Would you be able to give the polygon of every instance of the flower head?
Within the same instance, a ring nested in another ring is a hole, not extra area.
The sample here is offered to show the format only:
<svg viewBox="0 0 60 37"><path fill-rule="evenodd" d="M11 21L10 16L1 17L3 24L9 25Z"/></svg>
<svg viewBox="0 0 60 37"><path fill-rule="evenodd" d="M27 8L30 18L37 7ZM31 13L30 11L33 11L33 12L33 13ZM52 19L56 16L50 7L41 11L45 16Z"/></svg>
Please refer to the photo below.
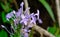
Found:
<svg viewBox="0 0 60 37"><path fill-rule="evenodd" d="M36 20L38 20L40 24L41 22L42 24L42 21L39 17L39 11L38 9L36 14L33 13L29 14L28 12L30 8L29 7L24 11L23 12L23 7L24 3L23 2L20 4L21 8L20 9L19 8L17 12L15 11L14 10L6 15L7 20L8 20L13 17L15 16L15 18L13 20L15 25L19 24L23 24L21 23L25 24L21 26L23 27L20 29L24 31L23 35L24 33L24 37L28 37L28 32L30 32L29 28L33 27L33 24L36 24ZM36 17L37 15L37 19ZM24 29L23 30L23 28L24 28Z"/></svg>

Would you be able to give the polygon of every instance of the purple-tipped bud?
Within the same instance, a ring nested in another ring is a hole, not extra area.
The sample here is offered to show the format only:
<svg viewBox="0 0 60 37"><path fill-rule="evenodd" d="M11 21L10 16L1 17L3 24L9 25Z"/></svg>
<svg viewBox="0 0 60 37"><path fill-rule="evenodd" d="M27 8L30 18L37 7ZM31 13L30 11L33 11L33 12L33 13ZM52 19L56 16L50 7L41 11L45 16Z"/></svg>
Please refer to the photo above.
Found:
<svg viewBox="0 0 60 37"><path fill-rule="evenodd" d="M13 11L9 13L6 15L6 19L9 21L9 19L13 17L15 13L14 9Z"/></svg>

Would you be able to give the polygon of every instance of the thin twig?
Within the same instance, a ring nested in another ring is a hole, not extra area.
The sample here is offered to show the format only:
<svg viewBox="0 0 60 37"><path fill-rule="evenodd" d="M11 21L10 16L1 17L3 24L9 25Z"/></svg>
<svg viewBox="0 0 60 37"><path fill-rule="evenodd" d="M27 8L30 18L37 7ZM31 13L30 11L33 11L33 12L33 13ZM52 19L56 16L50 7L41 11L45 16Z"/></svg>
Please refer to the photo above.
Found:
<svg viewBox="0 0 60 37"><path fill-rule="evenodd" d="M51 37L56 37L44 29L39 26L35 25L34 24L34 29L39 32L39 33L43 32L44 35ZM40 32L40 31L41 31L42 32Z"/></svg>
<svg viewBox="0 0 60 37"><path fill-rule="evenodd" d="M59 26L60 28L60 7L59 3L60 1L58 0L56 0L56 4L57 12L58 18Z"/></svg>
<svg viewBox="0 0 60 37"><path fill-rule="evenodd" d="M28 1L26 0L24 0L25 5L25 9L28 8ZM28 14L30 14L30 11L28 11Z"/></svg>

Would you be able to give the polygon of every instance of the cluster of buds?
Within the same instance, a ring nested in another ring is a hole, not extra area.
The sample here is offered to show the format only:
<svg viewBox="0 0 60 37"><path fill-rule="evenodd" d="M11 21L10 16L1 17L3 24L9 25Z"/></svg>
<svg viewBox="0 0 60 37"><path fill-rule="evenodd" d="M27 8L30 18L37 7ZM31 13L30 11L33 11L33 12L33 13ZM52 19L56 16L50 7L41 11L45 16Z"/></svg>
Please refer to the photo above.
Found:
<svg viewBox="0 0 60 37"><path fill-rule="evenodd" d="M36 24L37 19L39 22L40 23L42 23L42 21L43 20L39 19L39 11L38 9L36 14L33 13L29 14L28 13L28 12L30 8L29 7L25 9L27 10L23 11L23 7L24 3L23 2L20 4L21 8L20 9L19 8L17 12L15 11L14 10L6 15L6 18L9 22L11 18L12 19L14 23L14 25L16 28L18 24L22 24L21 31L22 31L22 35L25 37L28 37L29 34L27 33L31 31L29 28L32 28L34 24ZM37 17L36 18L36 16L37 16ZM12 26L12 28L13 28L13 27ZM15 31L15 30L14 29L14 31Z"/></svg>

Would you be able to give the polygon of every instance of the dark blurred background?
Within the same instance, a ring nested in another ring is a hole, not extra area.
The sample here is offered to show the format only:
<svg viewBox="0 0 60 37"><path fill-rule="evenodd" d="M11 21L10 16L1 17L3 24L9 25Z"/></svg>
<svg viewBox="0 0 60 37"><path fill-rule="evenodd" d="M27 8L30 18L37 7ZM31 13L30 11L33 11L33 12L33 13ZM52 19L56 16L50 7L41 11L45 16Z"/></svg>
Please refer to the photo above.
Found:
<svg viewBox="0 0 60 37"><path fill-rule="evenodd" d="M40 18L42 19L43 23L41 24L37 23L37 24L45 29L49 26L53 26L53 22L54 23L51 18L44 6L37 0L28 0L28 2L30 9L31 14L33 11L35 14L38 8L40 11ZM56 8L55 0L45 0L48 2L52 9L54 13L56 19L57 21L57 17ZM3 10L0 4L0 24L4 24L1 17L1 14ZM23 1L21 0L16 0L17 3L19 8L20 8L20 3ZM14 3L11 3L12 8L17 11L17 9L15 7ZM2 1L3 0L1 0L1 1Z"/></svg>
<svg viewBox="0 0 60 37"><path fill-rule="evenodd" d="M40 18L42 19L43 23L41 24L38 23L38 20L37 22L38 26L40 26L45 29L47 29L48 26L53 26L54 23L51 18L44 6L37 0L28 0L28 2L30 9L31 14L32 12L36 13L38 8L40 11ZM56 7L55 0L46 0L51 7L54 13L55 17L56 21L57 19ZM2 20L1 14L3 10L0 4L0 25L3 25L1 24L5 25L7 27L10 32L10 30L9 26L10 28L10 24L6 22L5 24ZM18 7L19 9L20 7L20 3L24 0L16 0ZM17 10L13 2L11 2L11 4L9 5L11 5L13 9L17 11ZM0 0L1 2L5 0ZM0 30L1 30L1 26L0 26ZM25 8L24 7L24 9L25 9Z"/></svg>

